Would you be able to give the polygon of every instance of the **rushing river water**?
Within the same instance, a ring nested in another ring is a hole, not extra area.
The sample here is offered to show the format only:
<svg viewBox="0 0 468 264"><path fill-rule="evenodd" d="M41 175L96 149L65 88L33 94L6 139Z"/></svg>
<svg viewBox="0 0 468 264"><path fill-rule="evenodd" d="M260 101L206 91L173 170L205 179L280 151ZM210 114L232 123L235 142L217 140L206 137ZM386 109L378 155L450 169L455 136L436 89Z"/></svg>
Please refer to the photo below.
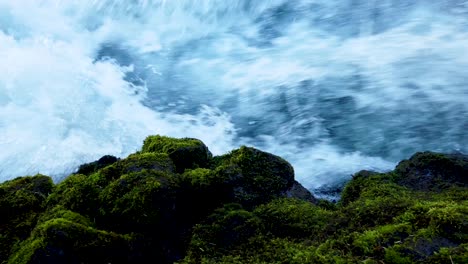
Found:
<svg viewBox="0 0 468 264"><path fill-rule="evenodd" d="M122 157L139 149L144 138L150 134L201 138L214 154L222 154L245 143L284 157L294 165L298 180L312 190L348 179L353 172L362 169L387 170L414 152L423 150L468 152L468 1L454 0L131 0L124 1L43 0L0 1L0 180L38 172L60 178L74 170L80 164L110 154Z"/></svg>

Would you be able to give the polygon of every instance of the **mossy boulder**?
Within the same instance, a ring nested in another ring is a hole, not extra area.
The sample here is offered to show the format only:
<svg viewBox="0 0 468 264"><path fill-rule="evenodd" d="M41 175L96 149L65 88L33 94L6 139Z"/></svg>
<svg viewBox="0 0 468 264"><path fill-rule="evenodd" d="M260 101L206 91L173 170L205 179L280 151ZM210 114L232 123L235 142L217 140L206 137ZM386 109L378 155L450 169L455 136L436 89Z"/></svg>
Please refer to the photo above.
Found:
<svg viewBox="0 0 468 264"><path fill-rule="evenodd" d="M174 163L167 153L153 153L135 153L130 155L124 159L119 160L116 162L103 168L96 172L103 181L104 179L104 183L108 183L118 178L122 175L134 172L138 172L142 170L150 170L161 171L170 173L175 172L175 167Z"/></svg>
<svg viewBox="0 0 468 264"><path fill-rule="evenodd" d="M177 175L174 179L177 186L175 189L176 193L177 206L176 210L178 222L189 227L198 222L211 213L217 208L222 207L224 203L229 202L231 198L230 194L232 191L231 187L226 183L224 178L220 177L215 171L203 168L198 168L191 170L186 170L183 174Z"/></svg>
<svg viewBox="0 0 468 264"><path fill-rule="evenodd" d="M141 152L145 153L149 152L158 153L163 153L168 154L170 158L174 161L175 166L178 173L183 173L185 169L202 168L206 168L209 166L212 155L207 146L201 141L197 139L189 138L179 139L156 135L154 136L150 136L145 139L143 145Z"/></svg>
<svg viewBox="0 0 468 264"><path fill-rule="evenodd" d="M233 202L240 203L246 206L254 206L271 200L275 198L287 196L287 192L294 186L294 171L292 167L288 162L281 158L272 154L261 151L257 149L244 146L226 155L217 158L216 165L216 171L232 188Z"/></svg>
<svg viewBox="0 0 468 264"><path fill-rule="evenodd" d="M439 191L447 188L453 185L464 186L468 186L468 156L460 154L445 154L429 152L419 152L412 156L409 160L405 160L399 163L394 172L398 175L395 179L398 184L417 190L432 190Z"/></svg>
<svg viewBox="0 0 468 264"><path fill-rule="evenodd" d="M201 141L187 138L177 139L159 136L151 136L146 139L142 150L123 159L107 157L81 167L79 171L54 186L50 178L41 175L19 178L0 184L0 263L152 263L306 263L464 263L468 261L468 188L466 184L466 156L431 153L418 153L409 159L400 163L394 171L383 173L364 171L357 173L343 189L342 198L338 203L316 199L294 179L294 170L288 162L277 156L254 148L242 147L222 156L213 157Z"/></svg>
<svg viewBox="0 0 468 264"><path fill-rule="evenodd" d="M164 221L166 216L172 214L174 206L175 200L170 183L170 176L164 172L152 170L142 170L142 171L125 174L118 179L112 182L99 193L98 202L101 205L99 213L100 225L104 226L109 229L121 232L155 232L165 228Z"/></svg>
<svg viewBox="0 0 468 264"><path fill-rule="evenodd" d="M93 162L82 164L77 171L76 174L80 174L89 175L109 165L113 164L119 160L119 159L113 156L109 155L106 155Z"/></svg>
<svg viewBox="0 0 468 264"><path fill-rule="evenodd" d="M14 264L29 263L127 263L132 260L132 254L130 253L132 237L128 235L121 235L111 232L103 231L74 221L76 217L71 220L66 218L54 218L46 221L38 225L32 233L31 237L24 241L18 246L18 250L11 255L8 263Z"/></svg>
<svg viewBox="0 0 468 264"><path fill-rule="evenodd" d="M82 174L73 174L57 185L53 192L49 196L47 200L48 207L53 207L57 205L60 205L69 210L77 212L84 215L92 216L97 214L99 207L99 194L102 188L103 187L92 181L90 177Z"/></svg>
<svg viewBox="0 0 468 264"><path fill-rule="evenodd" d="M52 191L54 186L51 178L43 175L37 175L35 176L30 176L17 178L0 184L0 263L6 260L10 254L11 247L16 243L27 238L34 227L40 214L45 210L45 201L47 197Z"/></svg>
<svg viewBox="0 0 468 264"><path fill-rule="evenodd" d="M117 162L121 169L120 173L125 174L134 172L138 172L145 169L147 170L151 170L169 172L175 172L175 166L172 160L168 154L162 153L137 153L129 155L126 159Z"/></svg>

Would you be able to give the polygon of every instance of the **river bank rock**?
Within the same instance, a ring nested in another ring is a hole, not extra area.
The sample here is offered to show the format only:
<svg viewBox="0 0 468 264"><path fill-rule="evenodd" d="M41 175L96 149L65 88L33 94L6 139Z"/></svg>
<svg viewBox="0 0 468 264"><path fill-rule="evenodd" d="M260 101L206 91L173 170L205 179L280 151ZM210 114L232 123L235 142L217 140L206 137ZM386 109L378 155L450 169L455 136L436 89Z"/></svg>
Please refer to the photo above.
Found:
<svg viewBox="0 0 468 264"><path fill-rule="evenodd" d="M440 191L448 187L453 185L466 187L468 184L468 155L458 154L444 154L429 152L419 152L412 156L409 160L405 160L399 163L395 171L399 176L396 181L401 185L417 190L436 190Z"/></svg>
<svg viewBox="0 0 468 264"><path fill-rule="evenodd" d="M468 258L468 197L466 156L423 152L401 162L394 171L383 173L364 171L357 173L344 187L341 200L337 203L317 199L294 179L294 170L288 162L277 156L251 147L242 147L224 155L214 157L201 141L189 138L179 139L160 136L150 136L145 141L141 150L122 159L106 156L94 162L83 165L77 172L54 186L50 177L41 175L22 177L0 184L0 263L7 263L248 263L451 263L465 263Z"/></svg>

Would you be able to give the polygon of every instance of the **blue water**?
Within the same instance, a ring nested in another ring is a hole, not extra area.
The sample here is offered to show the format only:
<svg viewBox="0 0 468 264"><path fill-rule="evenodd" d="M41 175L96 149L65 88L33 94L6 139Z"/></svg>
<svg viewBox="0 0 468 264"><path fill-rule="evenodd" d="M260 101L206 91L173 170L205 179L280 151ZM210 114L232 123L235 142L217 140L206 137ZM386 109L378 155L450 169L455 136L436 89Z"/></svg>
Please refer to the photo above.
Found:
<svg viewBox="0 0 468 264"><path fill-rule="evenodd" d="M0 0L0 162L0 181L22 175L40 173L51 175L58 180L74 170L80 164L110 154L123 157L140 148L143 139L150 133L201 138L214 154L222 154L245 143L285 157L293 164L299 181L312 190L341 182L360 169L387 170L416 151L468 152L468 1L454 0L379 0L178 0L92 1L26 0L22 1Z"/></svg>

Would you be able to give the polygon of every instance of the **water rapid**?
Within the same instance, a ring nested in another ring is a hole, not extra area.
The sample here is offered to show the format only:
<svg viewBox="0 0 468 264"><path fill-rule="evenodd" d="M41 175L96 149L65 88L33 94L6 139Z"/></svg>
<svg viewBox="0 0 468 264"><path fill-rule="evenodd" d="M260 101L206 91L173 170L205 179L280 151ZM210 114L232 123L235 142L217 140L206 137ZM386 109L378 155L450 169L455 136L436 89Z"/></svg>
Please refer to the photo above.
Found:
<svg viewBox="0 0 468 264"><path fill-rule="evenodd" d="M137 150L147 135L160 134L178 137L188 136L202 139L214 154L221 154L244 144L282 155L294 165L298 180L310 189L315 190L341 182L360 169L387 170L416 151L468 152L468 0L135 0L131 1L39 0L0 0L0 171L0 181L22 175L40 173L51 175L57 180L71 172L80 164L94 160L105 154L124 156Z"/></svg>

